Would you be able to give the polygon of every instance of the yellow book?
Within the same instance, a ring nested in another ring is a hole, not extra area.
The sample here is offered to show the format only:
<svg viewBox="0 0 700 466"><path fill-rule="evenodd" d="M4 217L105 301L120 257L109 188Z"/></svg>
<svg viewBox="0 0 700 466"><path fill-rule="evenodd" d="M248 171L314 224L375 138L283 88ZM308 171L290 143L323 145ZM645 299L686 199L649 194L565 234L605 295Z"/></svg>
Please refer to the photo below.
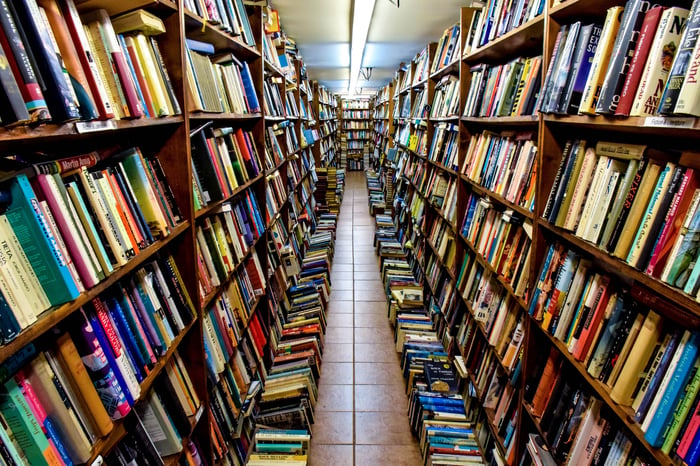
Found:
<svg viewBox="0 0 700 466"><path fill-rule="evenodd" d="M128 47L133 46L136 50L139 62L144 71L155 110L158 116L165 116L175 114L174 110L167 95L166 86L161 73L158 70L159 65L152 48L144 34L140 33L132 37L128 36L124 38Z"/></svg>
<svg viewBox="0 0 700 466"><path fill-rule="evenodd" d="M139 9L121 15L112 19L112 24L116 33L121 34L133 31L141 31L149 35L156 35L166 32L165 25L161 19L143 9Z"/></svg>
<svg viewBox="0 0 700 466"><path fill-rule="evenodd" d="M624 8L619 6L608 9L605 22L603 27L598 45L583 93L579 110L580 114L595 114L595 109L602 85L619 27Z"/></svg>
<svg viewBox="0 0 700 466"><path fill-rule="evenodd" d="M622 232L615 248L613 255L624 260L628 255L640 224L650 199L654 191L662 166L652 162L646 169L638 188L637 194L631 207Z"/></svg>
<svg viewBox="0 0 700 466"><path fill-rule="evenodd" d="M632 396L637 384L638 377L643 370L652 354L656 343L660 336L662 324L662 319L658 314L650 310L646 317L633 346L631 347L630 352L610 393L611 399L617 403L624 406L630 406L633 400Z"/></svg>

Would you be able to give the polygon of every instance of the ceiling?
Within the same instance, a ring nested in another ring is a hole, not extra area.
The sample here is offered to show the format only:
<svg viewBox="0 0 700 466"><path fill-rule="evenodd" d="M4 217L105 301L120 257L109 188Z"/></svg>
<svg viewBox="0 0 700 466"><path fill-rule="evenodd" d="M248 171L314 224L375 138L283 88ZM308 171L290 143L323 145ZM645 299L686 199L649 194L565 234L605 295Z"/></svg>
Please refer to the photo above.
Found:
<svg viewBox="0 0 700 466"><path fill-rule="evenodd" d="M376 0L361 68L371 68L370 80L359 78L357 92L372 93L391 80L400 63L410 61L428 42L438 42L444 30L459 20L461 7L470 4L472 0L391 0ZM305 63L311 79L317 80L333 92L343 92L347 90L349 79L352 0L270 0L272 7L278 10L281 26L288 36L295 40Z"/></svg>

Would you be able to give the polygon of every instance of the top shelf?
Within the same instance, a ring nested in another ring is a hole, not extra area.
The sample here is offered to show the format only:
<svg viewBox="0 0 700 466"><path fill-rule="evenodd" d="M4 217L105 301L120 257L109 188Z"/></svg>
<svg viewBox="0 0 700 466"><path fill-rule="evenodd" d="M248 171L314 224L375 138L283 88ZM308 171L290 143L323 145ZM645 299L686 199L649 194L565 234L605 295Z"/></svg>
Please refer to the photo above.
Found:
<svg viewBox="0 0 700 466"><path fill-rule="evenodd" d="M483 46L463 56L463 61L469 65L473 65L481 63L503 63L508 60L517 56L538 55L542 54L542 42L544 34L544 15L542 14L519 27L489 42Z"/></svg>
<svg viewBox="0 0 700 466"><path fill-rule="evenodd" d="M613 6L624 6L625 0L568 0L550 8L549 16L559 23L568 23L571 19L579 20L583 18L596 18L604 17L608 9Z"/></svg>
<svg viewBox="0 0 700 466"><path fill-rule="evenodd" d="M184 14L186 32L187 38L198 40L212 44L217 52L231 51L236 54L237 58L241 58L246 60L261 57L260 52L254 48L247 45L242 42L237 38L215 27L189 10L185 9Z"/></svg>
<svg viewBox="0 0 700 466"><path fill-rule="evenodd" d="M105 9L111 17L134 10L143 8L155 13L160 13L164 15L177 11L178 7L176 1L168 0L122 0L118 2L111 0L85 0L81 1L76 1L76 6L80 13L87 12L99 9Z"/></svg>

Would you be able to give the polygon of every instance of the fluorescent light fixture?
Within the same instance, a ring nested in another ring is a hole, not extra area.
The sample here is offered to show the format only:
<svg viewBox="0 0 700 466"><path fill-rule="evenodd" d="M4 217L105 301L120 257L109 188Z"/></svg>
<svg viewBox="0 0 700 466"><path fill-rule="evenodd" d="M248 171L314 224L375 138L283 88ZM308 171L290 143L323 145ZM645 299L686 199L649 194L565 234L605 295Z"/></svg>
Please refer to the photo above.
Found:
<svg viewBox="0 0 700 466"><path fill-rule="evenodd" d="M370 25L376 0L354 0L351 46L350 61L350 80L348 90L349 95L353 95L358 80Z"/></svg>

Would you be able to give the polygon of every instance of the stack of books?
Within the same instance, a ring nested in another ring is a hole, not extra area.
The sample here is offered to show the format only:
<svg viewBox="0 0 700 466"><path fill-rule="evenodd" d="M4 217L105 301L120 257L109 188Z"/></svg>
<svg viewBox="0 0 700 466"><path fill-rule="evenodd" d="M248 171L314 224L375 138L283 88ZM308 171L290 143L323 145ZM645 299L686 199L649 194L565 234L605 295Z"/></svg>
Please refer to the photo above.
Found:
<svg viewBox="0 0 700 466"><path fill-rule="evenodd" d="M317 204L321 205L327 212L338 214L340 209L340 201L337 194L338 185L337 182L337 169L332 167L320 168L316 167L316 171L318 179L315 194Z"/></svg>
<svg viewBox="0 0 700 466"><path fill-rule="evenodd" d="M385 196L381 181L380 175L373 170L368 170L366 173L366 177L368 192L368 196L369 210L371 215L374 215L380 212L384 212L386 208L386 203Z"/></svg>
<svg viewBox="0 0 700 466"><path fill-rule="evenodd" d="M283 464L294 466L305 466L307 463L307 459L310 442L310 435L308 431L302 430L259 429L255 434L253 446L253 450L248 459L247 465L252 466L259 466Z"/></svg>

